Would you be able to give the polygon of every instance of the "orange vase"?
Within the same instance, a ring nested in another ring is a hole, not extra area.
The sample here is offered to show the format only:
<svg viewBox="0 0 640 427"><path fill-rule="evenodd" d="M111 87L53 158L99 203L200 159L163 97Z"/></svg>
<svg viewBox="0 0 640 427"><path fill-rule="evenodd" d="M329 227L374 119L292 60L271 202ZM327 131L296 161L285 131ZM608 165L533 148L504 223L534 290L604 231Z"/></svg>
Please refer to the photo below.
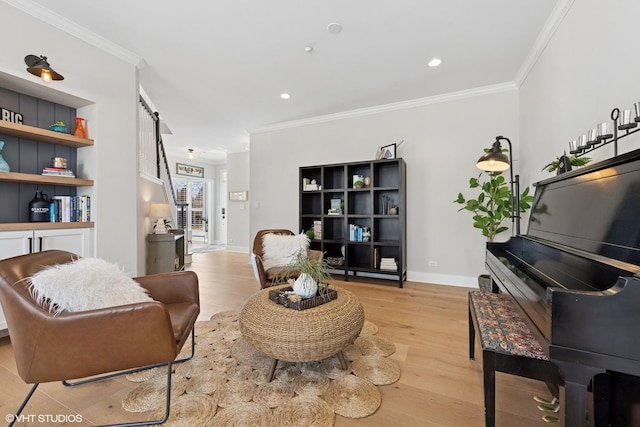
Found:
<svg viewBox="0 0 640 427"><path fill-rule="evenodd" d="M75 129L73 134L78 137L87 138L87 134L85 128L83 124L83 118L79 117L75 117L76 123Z"/></svg>

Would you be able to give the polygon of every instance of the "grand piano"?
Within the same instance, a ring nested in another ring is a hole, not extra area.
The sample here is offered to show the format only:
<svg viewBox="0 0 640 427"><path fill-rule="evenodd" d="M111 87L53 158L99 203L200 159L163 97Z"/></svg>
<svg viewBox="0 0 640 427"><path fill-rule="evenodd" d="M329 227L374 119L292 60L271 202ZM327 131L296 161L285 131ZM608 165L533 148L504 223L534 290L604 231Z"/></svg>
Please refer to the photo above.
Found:
<svg viewBox="0 0 640 427"><path fill-rule="evenodd" d="M496 286L513 298L521 315L561 373L565 383L560 392L561 406L564 412L561 418L567 427L605 424L630 426L637 425L640 412L640 322L640 149L616 157L553 177L535 184L535 194L526 234L512 237L505 243L487 243L486 265ZM590 407L589 395L600 413L599 418L589 422L585 415ZM595 378L607 377L606 387L594 387Z"/></svg>

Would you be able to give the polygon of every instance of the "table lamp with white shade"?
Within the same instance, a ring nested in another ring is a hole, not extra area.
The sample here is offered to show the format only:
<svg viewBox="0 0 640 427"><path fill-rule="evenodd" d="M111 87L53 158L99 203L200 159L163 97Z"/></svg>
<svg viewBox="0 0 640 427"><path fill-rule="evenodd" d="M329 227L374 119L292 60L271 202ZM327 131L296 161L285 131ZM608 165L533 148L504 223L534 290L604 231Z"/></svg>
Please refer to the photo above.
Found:
<svg viewBox="0 0 640 427"><path fill-rule="evenodd" d="M171 210L169 204L159 203L152 203L149 212L149 216L157 218L154 234L164 234L169 233L165 225L165 219L171 217Z"/></svg>

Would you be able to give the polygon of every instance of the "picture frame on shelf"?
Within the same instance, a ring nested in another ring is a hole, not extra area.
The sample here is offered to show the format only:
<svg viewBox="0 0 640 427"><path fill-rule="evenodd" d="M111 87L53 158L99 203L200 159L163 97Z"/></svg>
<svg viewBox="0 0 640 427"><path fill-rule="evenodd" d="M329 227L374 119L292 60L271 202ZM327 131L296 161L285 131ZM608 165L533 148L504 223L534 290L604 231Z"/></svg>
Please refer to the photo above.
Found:
<svg viewBox="0 0 640 427"><path fill-rule="evenodd" d="M397 144L393 143L386 146L381 147L382 156L380 157L383 159L395 159L396 157L396 148Z"/></svg>
<svg viewBox="0 0 640 427"><path fill-rule="evenodd" d="M182 163L176 163L176 174L181 175L194 177L203 178L204 176L204 168L202 167L184 164Z"/></svg>

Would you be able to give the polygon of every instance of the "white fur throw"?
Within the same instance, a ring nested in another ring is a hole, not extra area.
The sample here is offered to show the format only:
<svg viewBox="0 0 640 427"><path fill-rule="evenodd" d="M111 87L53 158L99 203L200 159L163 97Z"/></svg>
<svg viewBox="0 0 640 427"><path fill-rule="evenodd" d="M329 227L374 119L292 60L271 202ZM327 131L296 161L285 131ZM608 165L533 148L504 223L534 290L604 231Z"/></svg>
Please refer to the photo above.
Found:
<svg viewBox="0 0 640 427"><path fill-rule="evenodd" d="M54 313L83 311L95 309L142 302L153 301L145 289L127 275L116 265L101 259L86 257L70 263L51 266L40 271L31 277L31 285L30 290L37 303L44 307L48 305L50 312Z"/></svg>
<svg viewBox="0 0 640 427"><path fill-rule="evenodd" d="M306 251L309 246L309 239L305 234L293 235L287 235L268 233L263 236L263 264L265 271L276 266L285 266L291 263L296 253L302 249Z"/></svg>

